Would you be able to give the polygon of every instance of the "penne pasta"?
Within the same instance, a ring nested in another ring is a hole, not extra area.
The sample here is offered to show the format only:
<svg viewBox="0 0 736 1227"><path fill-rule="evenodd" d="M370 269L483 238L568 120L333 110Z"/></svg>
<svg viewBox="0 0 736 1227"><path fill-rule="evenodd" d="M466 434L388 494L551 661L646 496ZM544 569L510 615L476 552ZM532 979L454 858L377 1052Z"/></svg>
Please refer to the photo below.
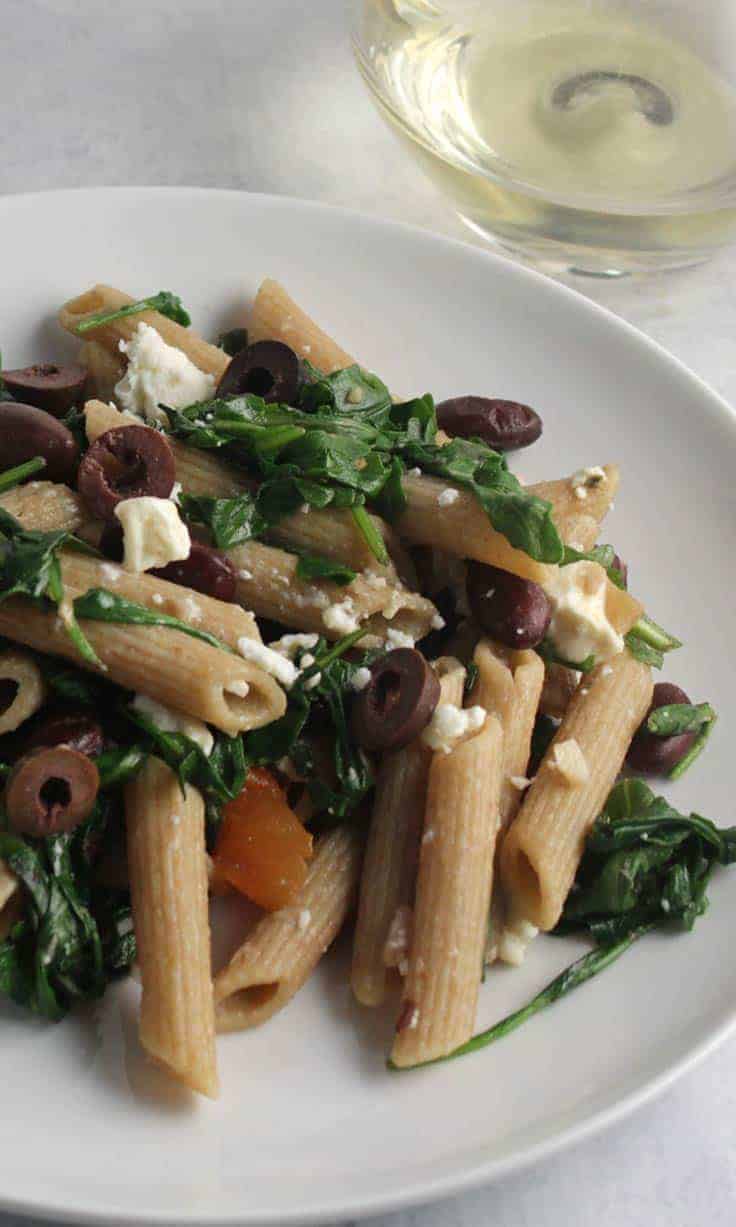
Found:
<svg viewBox="0 0 736 1227"><path fill-rule="evenodd" d="M569 536L576 531L575 526L584 520L592 520L596 526L596 536L582 548L588 549L594 543L601 523L611 508L620 484L620 473L617 465L606 465L592 470L584 470L567 478L533 484L527 487L529 493L551 503L555 522L565 543L572 544ZM592 484L585 485L583 475L587 472L595 475L589 479Z"/></svg>
<svg viewBox="0 0 736 1227"><path fill-rule="evenodd" d="M239 602L257 614L307 632L315 632L333 640L339 639L349 627L367 626L370 632L362 642L367 647L383 644L392 630L407 635L414 641L423 638L430 630L437 611L429 600L405 588L396 580L388 581L384 575L361 573L348 585L342 586L324 581L300 579L297 574L298 556L257 542L248 542L226 552L238 574L236 593Z"/></svg>
<svg viewBox="0 0 736 1227"><path fill-rule="evenodd" d="M366 1006L379 1006L386 995L387 971L384 954L390 928L399 908L412 903L419 855L419 844L424 818L428 778L432 754L428 746L419 738L408 746L384 757L379 768L363 867L353 950L351 985L356 999ZM458 662L445 659L436 663L441 674L441 702L460 702L464 671Z"/></svg>
<svg viewBox="0 0 736 1227"><path fill-rule="evenodd" d="M124 688L145 694L163 705L210 724L230 735L265 725L283 714L286 705L284 693L271 676L250 662L179 632L165 627L115 624L85 620L80 625L101 663L101 669L86 662L78 652L56 611L41 609L28 600L14 597L0 604L0 635L40 652L61 656L78 666L99 673Z"/></svg>
<svg viewBox="0 0 736 1227"><path fill-rule="evenodd" d="M518 810L523 794L523 786L520 782L526 775L530 754L532 737L545 671L541 658L532 650L514 651L497 647L483 638L476 647L473 659L478 671L478 677L473 693L473 701L498 717L504 734L502 778L500 788L500 821L502 829L509 825Z"/></svg>
<svg viewBox="0 0 736 1227"><path fill-rule="evenodd" d="M215 1046L214 1006L211 973L205 841L204 801L198 791L187 785L183 793L177 776L161 761L151 758L125 788L128 863L134 924L142 990L139 1030L142 1047L179 1081L192 1090L216 1099L219 1092Z"/></svg>
<svg viewBox="0 0 736 1227"><path fill-rule="evenodd" d="M516 818L507 835L501 851L501 876L511 914L547 931L557 923L580 861L587 833L600 812L624 760L629 744L651 701L653 685L649 668L624 651L608 664L599 665L577 689ZM559 746L574 743L582 768L578 779L561 764Z"/></svg>
<svg viewBox="0 0 736 1227"><path fill-rule="evenodd" d="M156 311L145 310L110 322L84 334L85 341L93 340L118 359L120 342L129 342L142 322L147 324L158 332L166 343L182 350L199 369L219 379L231 360L222 350L207 342L190 328L182 326ZM73 335L78 336L77 328L86 317L102 312L112 312L137 301L128 294L103 284L98 284L88 291L66 302L57 313L61 326Z"/></svg>
<svg viewBox="0 0 736 1227"><path fill-rule="evenodd" d="M503 734L498 718L489 715L482 730L446 755L435 755L430 766L424 832L422 836L411 947L391 1059L394 1065L404 1067L423 1063L448 1054L472 1036L487 936L493 872L494 847L498 829L500 785L503 759Z"/></svg>
<svg viewBox="0 0 736 1227"><path fill-rule="evenodd" d="M114 398L115 387L125 373L125 361L120 353L115 354L97 341L87 341L82 346L80 353L80 361L88 370L86 389L88 397L97 398L103 402L109 402Z"/></svg>
<svg viewBox="0 0 736 1227"><path fill-rule="evenodd" d="M249 339L253 342L261 340L279 340L287 344L300 356L307 359L320 370L327 373L353 365L355 360L316 325L290 297L284 288L275 280L268 278L262 282L255 299L248 323Z"/></svg>
<svg viewBox="0 0 736 1227"><path fill-rule="evenodd" d="M46 695L42 674L36 661L26 653L12 649L0 653L0 736L15 731L21 724L35 714L43 705Z"/></svg>
<svg viewBox="0 0 736 1227"><path fill-rule="evenodd" d="M0 507L16 518L25 529L43 532L64 530L75 533L88 521L89 517L79 496L65 486L42 480L30 482L15 488L0 496Z"/></svg>
<svg viewBox="0 0 736 1227"><path fill-rule="evenodd" d="M214 989L217 1030L222 1031L242 1030L264 1022L285 1006L304 984L339 932L354 899L360 868L362 840L356 827L340 826L318 840L298 905L263 916L224 969L215 976Z"/></svg>

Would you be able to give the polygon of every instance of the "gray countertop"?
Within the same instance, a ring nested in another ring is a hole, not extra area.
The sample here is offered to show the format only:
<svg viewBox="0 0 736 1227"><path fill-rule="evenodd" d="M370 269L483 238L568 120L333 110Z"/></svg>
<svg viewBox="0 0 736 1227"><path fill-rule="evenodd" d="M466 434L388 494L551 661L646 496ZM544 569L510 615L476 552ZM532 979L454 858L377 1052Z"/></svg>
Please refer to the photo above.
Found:
<svg viewBox="0 0 736 1227"><path fill-rule="evenodd" d="M444 234L470 238L377 118L352 65L345 30L345 1L256 0L127 0L126 5L104 5L87 0L3 0L0 46L0 190L5 193L66 187L123 184L187 184L238 188L312 198L410 222ZM517 1227L530 1223L553 1227L677 1227L700 1223L731 1227L736 1217L736 1039L732 1038L659 1100L604 1134L497 1186L408 1213L373 1220L376 1226L479 1227L490 1222ZM736 401L736 250L699 269L633 282L582 281L577 287L653 336L726 396ZM0 1227L18 1221L0 1216Z"/></svg>

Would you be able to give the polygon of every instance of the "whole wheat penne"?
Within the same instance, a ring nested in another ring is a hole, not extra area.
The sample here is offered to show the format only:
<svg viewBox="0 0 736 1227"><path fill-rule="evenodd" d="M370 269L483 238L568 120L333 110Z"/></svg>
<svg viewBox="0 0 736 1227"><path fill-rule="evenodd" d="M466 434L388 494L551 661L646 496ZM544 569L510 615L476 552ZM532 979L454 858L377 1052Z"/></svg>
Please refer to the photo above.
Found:
<svg viewBox="0 0 736 1227"><path fill-rule="evenodd" d="M499 796L503 756L503 733L497 717L489 715L482 730L446 755L435 754L430 768L424 834L422 838L410 954L391 1058L394 1064L404 1068L446 1055L471 1037L474 1027L481 974L487 936L493 872L494 849L499 819Z"/></svg>
<svg viewBox="0 0 736 1227"><path fill-rule="evenodd" d="M115 356L119 356L119 344L130 340L141 323L147 324L158 332L165 342L183 351L200 370L219 379L230 360L223 350L207 342L191 329L174 322L158 312L146 310L110 322L83 334L85 341L93 340ZM58 312L59 324L73 335L78 336L78 327L88 315L112 312L137 301L125 292L99 283L88 291L66 302Z"/></svg>
<svg viewBox="0 0 736 1227"><path fill-rule="evenodd" d="M294 302L283 287L273 279L267 278L261 283L248 322L249 338L253 341L268 339L279 340L287 344L300 356L307 359L322 372L328 373L353 365L355 360L316 325L312 319Z"/></svg>
<svg viewBox="0 0 736 1227"><path fill-rule="evenodd" d="M531 650L511 651L499 648L483 638L476 647L473 659L478 671L478 677L473 693L473 701L498 717L504 733L502 779L500 789L500 819L502 830L512 821L520 805L522 794L521 778L525 777L531 749L531 740L544 678L544 665L537 653Z"/></svg>
<svg viewBox="0 0 736 1227"><path fill-rule="evenodd" d="M284 693L271 676L250 662L179 632L165 627L114 624L85 620L80 625L102 665L102 670L84 661L69 637L60 617L54 610L40 609L24 598L12 598L0 604L0 635L40 652L61 656L81 667L104 675L123 687L147 695L165 706L210 724L230 735L267 724L283 714L286 704Z"/></svg>
<svg viewBox="0 0 736 1227"><path fill-rule="evenodd" d="M80 353L80 361L88 369L88 378L86 386L86 393L89 398L97 398L104 402L110 402L114 395L115 387L124 375L125 363L120 353L115 354L97 341L89 341L83 344Z"/></svg>
<svg viewBox="0 0 736 1227"><path fill-rule="evenodd" d="M0 735L12 732L39 710L45 699L45 688L41 672L35 660L28 654L18 650L11 649L0 653L0 690L2 697L0 704Z"/></svg>
<svg viewBox="0 0 736 1227"><path fill-rule="evenodd" d="M387 969L384 954L390 928L399 908L412 903L432 752L420 737L407 747L384 756L380 763L361 879L359 903L354 939L351 981L354 996L365 1006L379 1006L386 996ZM441 702L457 702L461 701L464 670L459 662L445 658L436 664L441 675Z"/></svg>
<svg viewBox="0 0 736 1227"><path fill-rule="evenodd" d="M650 669L624 650L609 663L598 666L577 689L516 818L505 839L501 852L501 875L511 915L524 918L540 929L549 930L556 925L573 881L590 828L600 812L624 760L630 741L649 707L653 687Z"/></svg>
<svg viewBox="0 0 736 1227"><path fill-rule="evenodd" d="M400 584L398 580L389 582L384 576L360 574L348 585L342 586L325 581L300 579L297 574L298 556L255 541L228 550L227 554L237 571L237 600L257 614L303 631L319 633L330 639L340 639L349 624L369 627L369 633L362 642L369 647L385 642L390 629L403 632L416 641L428 633L437 611L430 601Z"/></svg>
<svg viewBox="0 0 736 1227"><path fill-rule="evenodd" d="M570 477L544 482L536 483L527 487L529 493L551 503L554 520L563 539L569 544L570 525L578 520L583 515L594 520L599 527L611 507L620 483L620 473L617 465L609 465L586 471L593 475L586 479L582 477L585 470ZM591 484L583 484L586 480Z"/></svg>
<svg viewBox="0 0 736 1227"><path fill-rule="evenodd" d="M15 488L0 496L0 507L15 517L26 529L44 532L62 530L76 532L89 517L79 496L64 485L41 480L31 482Z"/></svg>
<svg viewBox="0 0 736 1227"><path fill-rule="evenodd" d="M354 899L360 870L362 839L356 827L342 826L319 838L298 905L263 916L225 968L215 976L214 989L217 1030L222 1031L242 1030L262 1023L286 1005L304 984L340 930Z"/></svg>
<svg viewBox="0 0 736 1227"><path fill-rule="evenodd" d="M161 761L150 757L140 772L125 786L125 803L128 861L132 908L142 991L139 1031L142 1045L152 1057L188 1088L215 1099L219 1092L215 1046L214 1006L211 973L205 840L204 803L199 792L187 784L183 795L177 775Z"/></svg>

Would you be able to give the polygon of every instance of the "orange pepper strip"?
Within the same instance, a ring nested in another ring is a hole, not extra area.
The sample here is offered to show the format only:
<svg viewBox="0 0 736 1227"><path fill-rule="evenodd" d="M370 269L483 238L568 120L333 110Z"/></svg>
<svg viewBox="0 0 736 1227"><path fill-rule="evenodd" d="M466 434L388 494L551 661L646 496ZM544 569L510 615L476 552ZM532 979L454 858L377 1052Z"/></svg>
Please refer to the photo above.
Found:
<svg viewBox="0 0 736 1227"><path fill-rule="evenodd" d="M285 793L271 773L260 767L250 771L244 788L236 799L225 804L213 858L216 878L229 882L234 888L265 909L271 911L296 903L307 875L307 863L312 855L312 838L286 801Z"/></svg>

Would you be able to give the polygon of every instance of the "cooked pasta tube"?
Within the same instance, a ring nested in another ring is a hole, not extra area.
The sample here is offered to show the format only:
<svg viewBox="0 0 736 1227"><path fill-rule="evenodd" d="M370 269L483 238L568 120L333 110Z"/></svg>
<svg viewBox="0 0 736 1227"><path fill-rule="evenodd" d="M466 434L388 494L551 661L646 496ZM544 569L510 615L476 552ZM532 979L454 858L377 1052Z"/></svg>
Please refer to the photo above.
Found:
<svg viewBox="0 0 736 1227"><path fill-rule="evenodd" d="M125 363L120 353L115 354L96 341L87 341L82 347L80 354L80 361L88 370L87 392L89 396L98 398L105 403L112 400L116 385L124 375Z"/></svg>
<svg viewBox="0 0 736 1227"><path fill-rule="evenodd" d="M342 826L319 838L298 904L263 916L225 968L215 976L214 991L217 1030L222 1031L242 1030L264 1022L286 1005L304 984L340 930L354 898L360 869L362 839L356 827Z"/></svg>
<svg viewBox="0 0 736 1227"><path fill-rule="evenodd" d="M216 1060L205 844L204 801L197 790L187 785L183 794L177 775L161 761L150 757L140 772L125 787L125 803L128 863L133 917L142 988L139 1034L143 1048L179 1081L192 1090L216 1099L219 1091Z"/></svg>
<svg viewBox="0 0 736 1227"><path fill-rule="evenodd" d="M384 954L389 931L399 908L412 903L432 752L420 737L407 747L383 757L378 771L374 801L361 878L359 904L354 938L351 983L354 995L364 1006L379 1006L386 996L387 972ZM437 663L442 676L440 702L461 702L464 671L459 662L445 659Z"/></svg>
<svg viewBox="0 0 736 1227"><path fill-rule="evenodd" d="M501 849L501 875L511 915L524 918L540 929L549 930L557 923L581 859L586 836L601 809L623 763L630 741L649 707L653 686L649 667L636 660L625 650L607 664L599 665L578 688Z"/></svg>
<svg viewBox="0 0 736 1227"><path fill-rule="evenodd" d="M583 516L594 521L599 526L611 508L620 483L620 473L617 465L606 465L580 470L568 478L533 484L527 487L529 493L551 503L554 520L563 539L569 543L570 526L578 521Z"/></svg>
<svg viewBox="0 0 736 1227"><path fill-rule="evenodd" d="M249 542L226 551L238 574L236 593L239 602L257 614L303 631L320 633L330 639L339 639L350 627L367 626L369 631L362 643L369 647L384 644L390 630L407 634L416 642L429 632L437 612L432 603L422 596L403 587L397 580L389 582L383 575L361 573L349 585L341 586L324 581L301 580L297 574L298 556L257 542Z"/></svg>
<svg viewBox="0 0 736 1227"><path fill-rule="evenodd" d="M249 339L253 342L266 339L282 341L324 373L328 373L353 365L355 360L316 325L314 321L294 302L283 287L273 279L267 278L262 282L257 294L248 323Z"/></svg>
<svg viewBox="0 0 736 1227"><path fill-rule="evenodd" d="M41 672L35 660L26 653L13 649L0 653L0 735L12 732L39 710L43 704L45 697L45 688Z"/></svg>
<svg viewBox="0 0 736 1227"><path fill-rule="evenodd" d="M499 797L503 757L503 736L500 721L489 715L482 730L447 754L435 754L430 768L424 830L422 838L410 954L391 1060L396 1066L407 1067L446 1055L471 1037L474 1027L481 974L487 936L495 844L499 818Z"/></svg>
<svg viewBox="0 0 736 1227"><path fill-rule="evenodd" d="M15 517L25 529L43 532L63 530L76 532L88 518L81 499L77 494L63 485L41 480L31 482L15 488L0 496L0 507Z"/></svg>
<svg viewBox="0 0 736 1227"><path fill-rule="evenodd" d="M500 827L505 828L513 819L520 805L531 746L531 740L544 678L544 665L537 653L531 650L511 651L496 647L488 640L482 639L476 647L473 659L478 671L478 677L473 693L473 701L498 717L504 733L502 779L500 789Z"/></svg>
<svg viewBox="0 0 736 1227"><path fill-rule="evenodd" d="M110 680L126 688L144 694L167 707L211 724L231 736L269 723L285 712L285 695L273 678L250 662L177 631L165 627L116 624L85 620L80 625L102 665L102 670L86 662L78 652L56 611L41 609L23 598L12 598L0 604L0 635L38 651L62 657L83 668L102 673Z"/></svg>
<svg viewBox="0 0 736 1227"><path fill-rule="evenodd" d="M223 498L236 496L253 485L219 458L168 437L175 462L177 479L185 493ZM141 425L141 420L128 412L118 410L113 406L97 399L86 402L84 409L86 434L90 444L109 430L126 425Z"/></svg>
<svg viewBox="0 0 736 1227"><path fill-rule="evenodd" d="M84 334L85 341L93 340L118 358L120 341L129 342L140 324L144 323L155 329L166 343L179 349L202 371L219 379L231 360L223 350L207 342L190 328L182 326L156 311L146 310L114 320ZM65 303L58 312L59 324L74 336L78 336L77 328L88 316L102 312L113 312L136 301L133 297L112 287L98 284L88 291Z"/></svg>

